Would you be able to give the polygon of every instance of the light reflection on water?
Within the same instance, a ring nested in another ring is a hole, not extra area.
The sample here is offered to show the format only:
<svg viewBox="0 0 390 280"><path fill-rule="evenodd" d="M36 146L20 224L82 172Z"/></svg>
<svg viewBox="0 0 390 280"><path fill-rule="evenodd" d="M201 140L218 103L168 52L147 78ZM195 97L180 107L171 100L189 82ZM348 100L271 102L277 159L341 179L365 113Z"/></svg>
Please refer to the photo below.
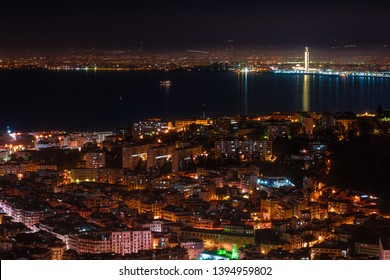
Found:
<svg viewBox="0 0 390 280"><path fill-rule="evenodd" d="M310 75L304 75L303 87L302 102L302 111L310 111Z"/></svg>
<svg viewBox="0 0 390 280"><path fill-rule="evenodd" d="M97 71L80 72L68 71L1 71L0 76L2 99L2 120L4 124L17 128L55 129L116 127L120 125L128 125L128 122L153 117L160 117L171 121L177 118L196 117L202 116L204 106L208 117L223 115L254 115L266 114L276 111L292 112L301 111L310 111L321 112L334 110L362 112L376 110L377 106L390 107L390 79L378 78L335 77L308 75L290 75L262 73L208 72L158 72L148 71L144 72L124 71L115 72ZM160 80L171 80L171 87L160 87Z"/></svg>

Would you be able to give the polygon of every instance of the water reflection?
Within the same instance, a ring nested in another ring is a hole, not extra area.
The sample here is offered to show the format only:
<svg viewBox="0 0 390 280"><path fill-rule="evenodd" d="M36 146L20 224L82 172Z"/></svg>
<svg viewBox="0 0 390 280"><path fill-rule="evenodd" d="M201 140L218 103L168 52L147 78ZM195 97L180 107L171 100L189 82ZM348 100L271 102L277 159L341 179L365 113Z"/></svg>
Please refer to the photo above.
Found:
<svg viewBox="0 0 390 280"><path fill-rule="evenodd" d="M238 72L237 89L238 102L238 106L237 110L241 113L246 116L249 114L248 97L248 73L246 72Z"/></svg>
<svg viewBox="0 0 390 280"><path fill-rule="evenodd" d="M244 74L244 115L248 116L248 74L246 71Z"/></svg>
<svg viewBox="0 0 390 280"><path fill-rule="evenodd" d="M160 84L160 89L163 96L164 102L164 108L165 114L169 114L170 110L170 97L171 85L169 84Z"/></svg>
<svg viewBox="0 0 390 280"><path fill-rule="evenodd" d="M303 83L303 87L302 104L302 110L305 111L310 111L310 75L304 75Z"/></svg>

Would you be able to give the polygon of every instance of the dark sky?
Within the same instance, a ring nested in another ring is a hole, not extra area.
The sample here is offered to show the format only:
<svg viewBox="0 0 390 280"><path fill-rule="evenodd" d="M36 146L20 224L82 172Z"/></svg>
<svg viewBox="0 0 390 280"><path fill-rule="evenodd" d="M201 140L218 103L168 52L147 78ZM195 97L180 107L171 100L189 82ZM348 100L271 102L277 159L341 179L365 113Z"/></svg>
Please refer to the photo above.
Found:
<svg viewBox="0 0 390 280"><path fill-rule="evenodd" d="M327 45L334 39L348 43L367 44L389 44L390 16L389 10L378 1L367 1L363 4L353 1L292 1L258 1L239 0L233 1L191 0L129 1L72 1L40 0L27 3L16 1L2 1L0 12L0 48L5 51L31 49L48 50L63 49L71 47L80 48L97 48L116 49L137 48L143 43L145 49L173 50L178 49L202 47L217 47L223 45L225 41L231 39L237 46L298 44L303 45Z"/></svg>

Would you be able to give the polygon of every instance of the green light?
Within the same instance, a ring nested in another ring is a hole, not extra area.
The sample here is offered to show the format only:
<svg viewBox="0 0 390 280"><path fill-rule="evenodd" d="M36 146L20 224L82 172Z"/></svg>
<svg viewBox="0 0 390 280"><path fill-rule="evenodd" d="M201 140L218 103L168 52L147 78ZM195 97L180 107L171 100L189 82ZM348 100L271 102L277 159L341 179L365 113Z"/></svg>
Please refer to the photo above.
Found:
<svg viewBox="0 0 390 280"><path fill-rule="evenodd" d="M220 255L225 255L226 254L226 250L222 248L219 250L218 250L217 254Z"/></svg>
<svg viewBox="0 0 390 280"><path fill-rule="evenodd" d="M238 253L237 244L233 244L232 257L230 258L234 259L238 259Z"/></svg>

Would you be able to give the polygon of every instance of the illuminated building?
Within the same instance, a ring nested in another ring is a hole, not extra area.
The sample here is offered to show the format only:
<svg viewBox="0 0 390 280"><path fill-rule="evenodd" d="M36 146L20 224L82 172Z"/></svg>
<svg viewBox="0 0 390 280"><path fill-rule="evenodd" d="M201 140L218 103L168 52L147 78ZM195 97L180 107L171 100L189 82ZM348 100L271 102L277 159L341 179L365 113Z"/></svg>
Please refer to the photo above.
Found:
<svg viewBox="0 0 390 280"><path fill-rule="evenodd" d="M193 213L194 212L188 209L184 209L173 205L168 205L162 209L162 218L165 220L175 222L180 222L180 221L184 222L190 220L191 217Z"/></svg>
<svg viewBox="0 0 390 280"><path fill-rule="evenodd" d="M101 195L94 195L96 196L87 197L87 198L83 200L83 203L87 208L92 209L108 207L108 209L111 205L112 204L110 200L105 197Z"/></svg>
<svg viewBox="0 0 390 280"><path fill-rule="evenodd" d="M86 154L86 168L104 168L106 159L105 153L97 152L89 152L87 153Z"/></svg>
<svg viewBox="0 0 390 280"><path fill-rule="evenodd" d="M152 236L153 236L152 247L154 249L163 249L172 246L173 248L173 244L177 244L176 242L170 243L170 234L168 233L153 233Z"/></svg>
<svg viewBox="0 0 390 280"><path fill-rule="evenodd" d="M314 120L312 115L308 113L304 112L300 114L300 121L305 130L305 132L307 135L311 135L313 134L314 124Z"/></svg>
<svg viewBox="0 0 390 280"><path fill-rule="evenodd" d="M321 218L320 211L320 204L316 202L310 202L308 206L307 207L310 211L311 218L314 219L319 219Z"/></svg>
<svg viewBox="0 0 390 280"><path fill-rule="evenodd" d="M89 139L89 142L94 142L98 143L98 144L103 142L106 138L113 135L113 132L111 131L101 131L97 132L93 132L91 138L93 139Z"/></svg>
<svg viewBox="0 0 390 280"><path fill-rule="evenodd" d="M154 249L146 251L139 251L141 252L131 254L126 256L126 259L137 260L188 260L188 254L186 249L176 246L178 247L170 248L158 249Z"/></svg>
<svg viewBox="0 0 390 280"><path fill-rule="evenodd" d="M216 229L216 224L216 220L213 218L204 217L200 216L191 216L193 217L189 217L191 221L193 228L204 229ZM217 227L219 230L220 228L221 227Z"/></svg>
<svg viewBox="0 0 390 280"><path fill-rule="evenodd" d="M222 154L226 156L231 156L242 155L246 157L251 157L257 155L262 158L268 156L272 154L272 145L271 141L265 141L245 140L241 140L235 139L232 140L215 141L215 148L216 152Z"/></svg>
<svg viewBox="0 0 390 280"><path fill-rule="evenodd" d="M226 169L228 171L226 172L233 171L237 173L237 177L239 178L243 175L253 175L253 174L258 176L260 174L260 170L258 166L254 165L242 166L244 165L239 165L235 166L229 167Z"/></svg>
<svg viewBox="0 0 390 280"><path fill-rule="evenodd" d="M32 164L24 163L6 163L8 164L4 164L0 165L0 173L1 175L12 174L24 174L24 173L33 171L33 166Z"/></svg>
<svg viewBox="0 0 390 280"><path fill-rule="evenodd" d="M123 171L124 170L112 168L75 168L70 170L70 177L73 182L78 182L89 181L105 183L112 184L118 184L128 186L130 190L135 189L140 189L145 188L145 175L140 175L128 174Z"/></svg>
<svg viewBox="0 0 390 280"><path fill-rule="evenodd" d="M161 200L159 201L153 201L141 202L140 198L130 198L125 201L125 204L129 207L127 208L137 209L138 213L141 214L151 212L154 218L154 219L158 219L162 218L163 211L162 210L166 205L166 203Z"/></svg>
<svg viewBox="0 0 390 280"><path fill-rule="evenodd" d="M142 189L146 188L146 179L144 175L140 174L136 175L130 174L124 174L121 179L121 184L129 187L129 190Z"/></svg>
<svg viewBox="0 0 390 280"><path fill-rule="evenodd" d="M378 241L374 242L355 242L355 252L358 254L362 254L367 255L371 257L375 257L378 258L380 253L379 245Z"/></svg>
<svg viewBox="0 0 390 280"><path fill-rule="evenodd" d="M12 199L2 198L0 201L0 208L17 222L21 222L26 226L30 228L44 219L50 214L48 210L48 206L42 205L35 205L30 202L24 200L20 198Z"/></svg>
<svg viewBox="0 0 390 280"><path fill-rule="evenodd" d="M81 148L82 146L88 142L83 134L71 134L70 135L60 136L59 139L60 148L64 148L77 149Z"/></svg>
<svg viewBox="0 0 390 280"><path fill-rule="evenodd" d="M350 201L346 200L329 200L328 203L328 212L334 212L337 214L344 214L352 211L352 204Z"/></svg>
<svg viewBox="0 0 390 280"><path fill-rule="evenodd" d="M339 130L341 129L345 131L348 131L353 129L357 126L356 125L357 120L355 119L341 118L343 117L339 118L336 117L336 125Z"/></svg>
<svg viewBox="0 0 390 280"><path fill-rule="evenodd" d="M270 141L274 141L277 139L275 138L286 136L288 135L288 126L286 125L269 125L268 128L268 138Z"/></svg>
<svg viewBox="0 0 390 280"><path fill-rule="evenodd" d="M271 114L271 120L279 121L283 121L298 122L299 120L299 114L297 113L287 113L275 112Z"/></svg>
<svg viewBox="0 0 390 280"><path fill-rule="evenodd" d="M159 146L152 144L145 144L147 145L142 145L126 147L123 147L122 153L123 159L123 168L134 169L140 161L147 161L147 170L155 167L161 167L168 160L172 158L172 154L174 150L175 146Z"/></svg>
<svg viewBox="0 0 390 280"><path fill-rule="evenodd" d="M305 71L309 71L309 67L310 61L309 51L308 47L305 48L304 59L305 66Z"/></svg>
<svg viewBox="0 0 390 280"><path fill-rule="evenodd" d="M371 205L361 206L357 206L357 207L354 205L358 211L359 211L366 215L378 214L380 213L380 209L379 209L378 205Z"/></svg>
<svg viewBox="0 0 390 280"><path fill-rule="evenodd" d="M233 244L232 249L232 251L227 251L226 249L222 248L217 251L205 251L200 254L199 259L202 260L234 260L239 258L237 247L237 244Z"/></svg>
<svg viewBox="0 0 390 280"><path fill-rule="evenodd" d="M183 194L187 197L192 194L194 189L199 187L200 186L198 181L194 179L190 178L185 178L180 180L179 180L172 183L171 185L172 189L174 189Z"/></svg>
<svg viewBox="0 0 390 280"><path fill-rule="evenodd" d="M15 213L17 218L16 220L21 222L26 225L26 226L31 228L34 225L38 223L48 215L48 213L42 210L22 209L19 212L19 209L15 209Z"/></svg>
<svg viewBox="0 0 390 280"><path fill-rule="evenodd" d="M96 254L107 253L111 253L112 249L111 248L111 240L108 234L100 233L81 233L79 234L69 234L68 239L69 249L73 249L79 253L89 253Z"/></svg>
<svg viewBox="0 0 390 280"><path fill-rule="evenodd" d="M180 246L186 249L187 249L189 258L190 260L194 259L198 259L204 249L204 244L202 240L198 239L191 239L187 240L183 240L180 242Z"/></svg>
<svg viewBox="0 0 390 280"><path fill-rule="evenodd" d="M127 230L123 231L112 231L112 252L118 254L124 255L126 254L137 253L141 250L150 250L152 247L152 235L150 230Z"/></svg>
<svg viewBox="0 0 390 280"><path fill-rule="evenodd" d="M70 171L70 176L72 181L76 182L81 181L79 182L86 181L97 181L99 177L100 173L99 169L91 168L75 168Z"/></svg>
<svg viewBox="0 0 390 280"><path fill-rule="evenodd" d="M290 251L293 251L298 250L302 248L302 242L303 244L302 235L299 233L294 233L290 232L283 235L283 239L284 239L289 242L291 246Z"/></svg>
<svg viewBox="0 0 390 280"><path fill-rule="evenodd" d="M153 147L153 145L151 144L147 144L145 145L131 146L127 147L123 147L122 153L123 161L123 168L132 169L134 169L140 161L147 160L147 153L149 149Z"/></svg>
<svg viewBox="0 0 390 280"><path fill-rule="evenodd" d="M51 137L52 138L44 139L38 138L35 142L35 149L38 150L46 149L59 148L59 144L55 139Z"/></svg>
<svg viewBox="0 0 390 280"><path fill-rule="evenodd" d="M214 131L222 133L227 133L229 130L231 126L231 119L226 117L224 118L220 117L222 118L220 118L213 120Z"/></svg>
<svg viewBox="0 0 390 280"><path fill-rule="evenodd" d="M185 129L189 126L193 124L198 125L208 126L213 124L213 121L209 119L187 119L183 120L176 120L175 122L175 126L176 130L181 130Z"/></svg>
<svg viewBox="0 0 390 280"><path fill-rule="evenodd" d="M96 142L97 144L102 143L105 139L113 134L113 132L111 131L105 131L103 132L79 132L71 133L66 135L62 135L58 137L59 143L59 147L62 148L67 148L76 149L80 148L87 143L91 143Z"/></svg>
<svg viewBox="0 0 390 280"><path fill-rule="evenodd" d="M261 210L263 217L264 221L278 220L282 220L284 217L284 213L283 208L279 201L274 199L262 199L261 202Z"/></svg>
<svg viewBox="0 0 390 280"><path fill-rule="evenodd" d="M142 223L141 226L144 229L148 229L152 232L159 232L159 233L163 232L164 224L165 223L161 220L153 220L152 222Z"/></svg>
<svg viewBox="0 0 390 280"><path fill-rule="evenodd" d="M33 169L34 172L37 172L41 170L50 170L57 171L57 165L43 164L34 164Z"/></svg>
<svg viewBox="0 0 390 280"><path fill-rule="evenodd" d="M335 122L334 114L327 112L326 112L321 115L320 121L322 128L330 128L335 126L336 125Z"/></svg>
<svg viewBox="0 0 390 280"><path fill-rule="evenodd" d="M148 170L155 167L162 167L166 161L170 160L172 157L173 152L175 148L174 146L158 146L160 147L155 147L148 149L147 154L147 168Z"/></svg>
<svg viewBox="0 0 390 280"><path fill-rule="evenodd" d="M233 243L237 245L239 249L245 245L255 244L255 239L254 234L247 234L243 235L226 232L222 230L198 229L189 227L181 230L180 237L181 240L194 239L200 239L204 241L204 246L206 249L219 248L224 248L227 250L233 250Z"/></svg>
<svg viewBox="0 0 390 280"><path fill-rule="evenodd" d="M177 149L173 152L172 165L172 173L175 173L182 169L183 162L192 159L190 158L196 157L201 154L202 154L202 146L197 146L193 147L189 147L178 149Z"/></svg>
<svg viewBox="0 0 390 280"><path fill-rule="evenodd" d="M159 177L161 178L156 178L151 181L152 187L154 189L169 189L171 186L171 179L166 177Z"/></svg>
<svg viewBox="0 0 390 280"><path fill-rule="evenodd" d="M172 123L168 122L163 122L162 123L160 119L153 119L149 120L141 121L133 123L132 128L132 134L134 138L138 136L145 135L150 135L150 136L161 133L165 133L169 132L172 128Z"/></svg>
<svg viewBox="0 0 390 280"><path fill-rule="evenodd" d="M120 184L124 185L124 183L122 179L123 178L123 174L122 170L118 169L108 168L102 168L98 171L100 171L100 178L96 178L101 182L112 184L116 184L120 183Z"/></svg>
<svg viewBox="0 0 390 280"><path fill-rule="evenodd" d="M25 173L32 172L37 172L41 170L52 170L56 171L58 166L54 165L45 165L41 164L25 163L20 163L8 162L4 164L0 164L0 176L6 175L9 174L16 174L19 176L18 174L24 175Z"/></svg>
<svg viewBox="0 0 390 280"><path fill-rule="evenodd" d="M387 237L380 237L379 240L379 259L382 260L390 260L390 239L387 235Z"/></svg>
<svg viewBox="0 0 390 280"><path fill-rule="evenodd" d="M342 112L344 113L339 113L334 116L334 124L336 127L337 132L341 134L348 131L353 131L356 127L357 129L357 119L355 113L351 112Z"/></svg>
<svg viewBox="0 0 390 280"><path fill-rule="evenodd" d="M276 188L287 187L291 187L295 186L290 180L284 177L259 177L257 182L259 186L269 188Z"/></svg>
<svg viewBox="0 0 390 280"><path fill-rule="evenodd" d="M326 256L326 258L335 259L340 258L347 259L349 256L349 247L346 245L328 244L324 242L319 244L315 244L310 250L310 254L312 260L321 258L321 256Z"/></svg>
<svg viewBox="0 0 390 280"><path fill-rule="evenodd" d="M240 182L240 186L242 193L245 193L252 192L256 189L257 181L258 176L253 174L242 174L239 176Z"/></svg>
<svg viewBox="0 0 390 280"><path fill-rule="evenodd" d="M242 235L248 235L250 236L254 234L254 230L252 226L240 225L224 225L223 228L223 232L227 234Z"/></svg>
<svg viewBox="0 0 390 280"><path fill-rule="evenodd" d="M11 158L9 157L10 155L10 151L7 149L0 149L0 161L7 161Z"/></svg>

